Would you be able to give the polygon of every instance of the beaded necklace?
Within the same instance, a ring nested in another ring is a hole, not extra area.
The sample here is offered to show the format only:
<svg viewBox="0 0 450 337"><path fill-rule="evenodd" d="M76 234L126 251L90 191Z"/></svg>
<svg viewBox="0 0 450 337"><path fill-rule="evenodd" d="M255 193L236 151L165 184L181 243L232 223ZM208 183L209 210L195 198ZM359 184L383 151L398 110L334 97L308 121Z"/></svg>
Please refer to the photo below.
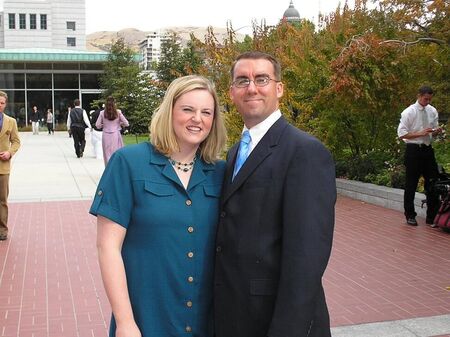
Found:
<svg viewBox="0 0 450 337"><path fill-rule="evenodd" d="M196 160L196 155L191 162L187 163L180 162L175 160L170 157L168 159L172 166L178 170L185 172L187 172L193 169L194 164Z"/></svg>

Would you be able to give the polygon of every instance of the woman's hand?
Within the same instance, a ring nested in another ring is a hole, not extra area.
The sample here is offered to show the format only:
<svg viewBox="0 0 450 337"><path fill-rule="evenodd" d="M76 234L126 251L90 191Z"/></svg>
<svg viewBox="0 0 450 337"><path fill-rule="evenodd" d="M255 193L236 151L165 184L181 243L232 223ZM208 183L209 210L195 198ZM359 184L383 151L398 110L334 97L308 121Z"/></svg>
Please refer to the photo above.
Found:
<svg viewBox="0 0 450 337"><path fill-rule="evenodd" d="M142 337L141 333L137 325L134 321L133 321L129 323L117 324L115 337Z"/></svg>

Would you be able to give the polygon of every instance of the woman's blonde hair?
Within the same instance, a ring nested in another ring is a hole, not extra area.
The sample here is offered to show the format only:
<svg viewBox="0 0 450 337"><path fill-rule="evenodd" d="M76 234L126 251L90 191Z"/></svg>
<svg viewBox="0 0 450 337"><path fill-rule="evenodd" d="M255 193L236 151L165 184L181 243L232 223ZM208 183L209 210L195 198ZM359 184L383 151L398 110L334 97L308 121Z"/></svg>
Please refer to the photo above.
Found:
<svg viewBox="0 0 450 337"><path fill-rule="evenodd" d="M204 141L200 144L199 149L201 158L206 162L211 163L217 160L224 147L226 140L226 131L222 114L220 111L218 98L213 84L207 79L201 76L195 75L190 75L175 79L169 86L161 104L155 111L152 118L150 126L150 141L158 151L166 155L179 151L179 145L177 142L173 127L173 106L179 97L188 92L195 90L207 90L212 96L214 100L214 117L210 133Z"/></svg>

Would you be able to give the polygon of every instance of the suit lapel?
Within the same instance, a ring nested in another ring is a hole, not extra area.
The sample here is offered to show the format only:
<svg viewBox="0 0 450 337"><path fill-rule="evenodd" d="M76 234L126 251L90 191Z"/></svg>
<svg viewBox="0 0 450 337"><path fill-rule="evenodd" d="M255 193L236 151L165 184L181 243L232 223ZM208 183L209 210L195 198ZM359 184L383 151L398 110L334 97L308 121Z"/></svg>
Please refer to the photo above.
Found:
<svg viewBox="0 0 450 337"><path fill-rule="evenodd" d="M234 169L234 166L236 159L239 143L237 143L228 151L226 165L225 177L224 182L223 191L223 195L225 195L229 189L231 184L232 184L232 177Z"/></svg>
<svg viewBox="0 0 450 337"><path fill-rule="evenodd" d="M4 135L7 129L8 130L9 128L9 120L7 116L3 113L3 125L0 131L0 137Z"/></svg>
<svg viewBox="0 0 450 337"><path fill-rule="evenodd" d="M206 172L208 171L215 170L215 165L206 163L199 157L196 162L194 166L193 171L190 178L187 190L189 191L191 190L196 186L200 184L206 182L207 178Z"/></svg>
<svg viewBox="0 0 450 337"><path fill-rule="evenodd" d="M282 133L284 129L288 124L284 118L285 117L280 117L271 127L253 150L238 173L233 181L231 182L238 144L233 147L233 153L229 154L227 162L226 182L225 184L223 202L226 202L229 197L237 190L267 157L269 157L274 149L278 144Z"/></svg>
<svg viewBox="0 0 450 337"><path fill-rule="evenodd" d="M150 160L149 165L156 165L161 167L161 171L162 175L176 184L180 186L182 186L182 185L175 172L168 160L167 157L158 152L152 148Z"/></svg>

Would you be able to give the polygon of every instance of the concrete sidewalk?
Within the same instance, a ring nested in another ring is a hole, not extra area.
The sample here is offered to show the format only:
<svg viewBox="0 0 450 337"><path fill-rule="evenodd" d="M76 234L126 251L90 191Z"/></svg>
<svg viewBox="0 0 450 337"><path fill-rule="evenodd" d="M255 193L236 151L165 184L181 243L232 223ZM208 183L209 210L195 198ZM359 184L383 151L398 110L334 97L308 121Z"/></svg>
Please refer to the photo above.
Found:
<svg viewBox="0 0 450 337"><path fill-rule="evenodd" d="M47 201L76 200L91 199L94 194L98 182L104 169L103 160L95 159L90 140L90 133L86 130L86 145L84 157L78 159L75 153L73 139L69 137L67 132L57 132L53 135L48 135L47 132L42 132L38 135L34 135L30 132L20 132L21 148L13 158L13 166L10 178L10 189L9 202Z"/></svg>
<svg viewBox="0 0 450 337"><path fill-rule="evenodd" d="M21 132L22 147L14 157L10 183L10 238L0 243L0 337L65 337L106 336L109 323L110 309L100 277L95 240L95 218L88 214L91 200L104 168L103 161L94 158L88 134L84 158L76 158L72 140L65 131L49 135L43 132L37 136ZM415 337L450 336L450 235L425 225L420 217L418 227L405 226L402 212L339 196L336 208L336 225L332 256L324 278L324 286L329 306L333 337Z"/></svg>

